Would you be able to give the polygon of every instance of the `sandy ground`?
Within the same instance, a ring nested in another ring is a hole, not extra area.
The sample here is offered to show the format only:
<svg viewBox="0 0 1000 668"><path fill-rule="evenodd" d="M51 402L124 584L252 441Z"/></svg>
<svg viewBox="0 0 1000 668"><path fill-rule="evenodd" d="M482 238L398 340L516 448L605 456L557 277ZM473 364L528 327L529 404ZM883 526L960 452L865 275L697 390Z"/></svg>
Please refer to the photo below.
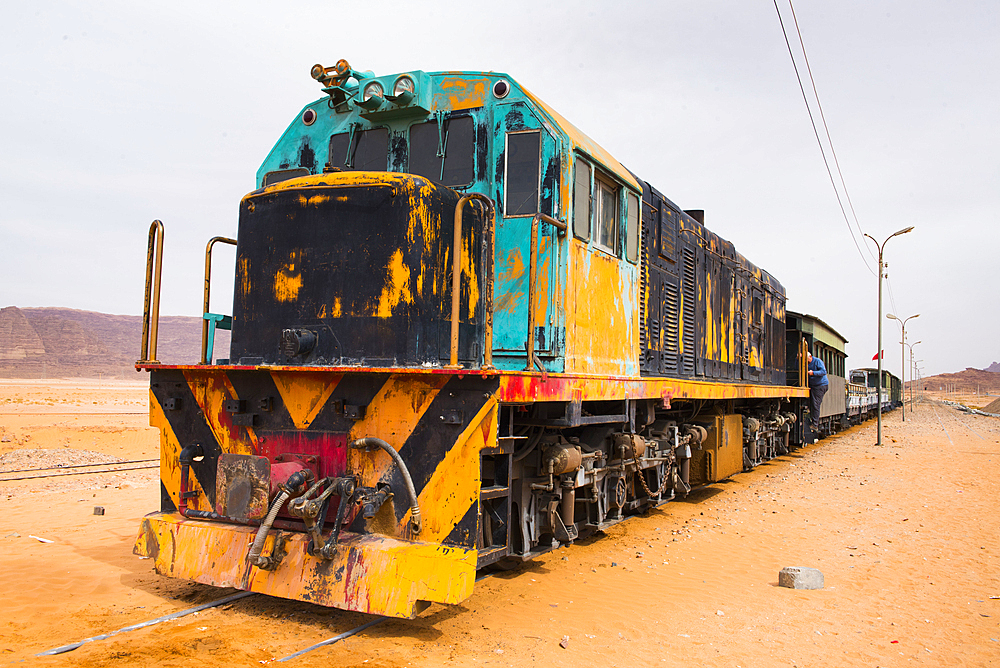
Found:
<svg viewBox="0 0 1000 668"><path fill-rule="evenodd" d="M472 597L458 607L433 606L415 621L390 620L344 641L293 660L290 665L359 666L691 666L1000 666L1000 419L963 414L925 397L902 423L899 410L884 419L884 446L876 447L874 421L818 443L614 528L603 536L548 555L518 570L481 581ZM32 658L38 652L222 597L232 592L161 578L131 552L140 516L158 507L156 470L0 483L4 506L0 526L0 661L53 665L262 665L361 624L366 616L255 595L220 608L88 644L58 657ZM133 460L156 457L157 434L145 425L146 386L143 382L0 381L0 464L0 469L27 468L22 462ZM782 566L812 566L824 571L826 586L823 590L797 591L776 586Z"/></svg>

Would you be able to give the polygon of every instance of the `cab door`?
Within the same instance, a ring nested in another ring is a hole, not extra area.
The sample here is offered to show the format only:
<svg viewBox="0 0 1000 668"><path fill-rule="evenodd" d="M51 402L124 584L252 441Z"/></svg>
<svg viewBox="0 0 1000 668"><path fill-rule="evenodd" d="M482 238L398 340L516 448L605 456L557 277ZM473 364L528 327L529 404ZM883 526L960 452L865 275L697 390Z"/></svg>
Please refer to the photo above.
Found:
<svg viewBox="0 0 1000 668"><path fill-rule="evenodd" d="M494 292L494 362L504 368L523 368L527 366L529 275L532 246L532 222L537 212L562 220L558 206L558 178L560 167L558 144L553 134L525 103L515 102L495 107L494 139L498 150L494 164L497 206L495 287ZM554 226L539 221L537 240L537 275L533 339L535 353L548 371L563 371L564 328L565 316L561 297L565 280L565 239Z"/></svg>

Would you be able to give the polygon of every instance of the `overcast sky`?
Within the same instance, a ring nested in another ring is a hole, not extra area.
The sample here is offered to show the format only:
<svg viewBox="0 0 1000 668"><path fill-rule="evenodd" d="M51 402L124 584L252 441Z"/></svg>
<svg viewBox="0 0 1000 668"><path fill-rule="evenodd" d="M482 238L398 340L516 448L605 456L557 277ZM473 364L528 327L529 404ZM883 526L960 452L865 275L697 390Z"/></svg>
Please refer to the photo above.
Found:
<svg viewBox="0 0 1000 668"><path fill-rule="evenodd" d="M236 236L238 200L254 187L255 171L286 126L305 104L322 96L308 69L346 57L354 68L385 74L408 70L492 70L509 73L682 207L706 209L706 224L785 285L789 309L817 315L848 338L849 367L869 366L876 350L877 282L873 257L858 250L840 210L809 121L772 0L617 2L462 2L267 3L175 2L8 3L0 30L0 306L58 306L122 314L141 314L148 225L156 217L166 224L162 315L200 315L204 249L212 235ZM907 336L928 375L1000 362L998 275L1000 252L1000 4L993 0L798 0L795 8L841 167L862 229L880 240L911 224L915 231L888 241L885 311L910 317ZM222 245L216 254L213 311L231 311L233 251ZM900 338L897 323L884 319L885 367L899 374ZM788 21L788 0L777 0Z"/></svg>

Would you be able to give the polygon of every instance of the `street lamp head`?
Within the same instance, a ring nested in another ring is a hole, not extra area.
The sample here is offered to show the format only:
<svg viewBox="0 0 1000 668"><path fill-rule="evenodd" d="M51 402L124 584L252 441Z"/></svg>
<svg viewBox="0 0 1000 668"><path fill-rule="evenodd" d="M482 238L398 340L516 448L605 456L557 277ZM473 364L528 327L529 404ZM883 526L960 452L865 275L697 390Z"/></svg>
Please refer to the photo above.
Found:
<svg viewBox="0 0 1000 668"><path fill-rule="evenodd" d="M913 230L914 228L913 226L909 226L894 233L890 238L901 234L907 233Z"/></svg>
<svg viewBox="0 0 1000 668"><path fill-rule="evenodd" d="M918 314L913 315L909 318L907 319L915 318L920 316L919 312Z"/></svg>
<svg viewBox="0 0 1000 668"><path fill-rule="evenodd" d="M888 314L886 314L887 319L898 320L900 319L890 313Z"/></svg>

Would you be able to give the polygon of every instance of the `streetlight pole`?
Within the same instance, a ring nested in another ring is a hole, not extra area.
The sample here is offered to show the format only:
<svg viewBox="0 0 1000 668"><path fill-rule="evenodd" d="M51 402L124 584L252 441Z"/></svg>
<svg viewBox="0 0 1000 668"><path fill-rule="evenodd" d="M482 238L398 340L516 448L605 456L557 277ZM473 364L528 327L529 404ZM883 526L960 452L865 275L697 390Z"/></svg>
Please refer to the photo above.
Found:
<svg viewBox="0 0 1000 668"><path fill-rule="evenodd" d="M914 359L913 347L923 342L922 341L918 341L911 344L904 344L909 347L910 355L911 381L910 391L911 411L915 410L915 406L913 398L914 383L916 382L916 367Z"/></svg>
<svg viewBox="0 0 1000 668"><path fill-rule="evenodd" d="M901 351L901 363L902 387L905 393L905 326L907 321L912 318L919 317L919 313L911 316L905 319L901 319L890 313L885 316L889 319L895 320L901 323L902 330ZM902 419L905 423L905 396L903 398L902 415Z"/></svg>
<svg viewBox="0 0 1000 668"><path fill-rule="evenodd" d="M883 250L889 239L913 230L914 226L909 226L894 233L885 239L881 245L867 233L863 234L874 242L878 250L878 304L877 331L878 385L878 397L879 407L877 413L877 446L882 446L882 387L883 383L882 344L882 282L884 266L883 259Z"/></svg>

